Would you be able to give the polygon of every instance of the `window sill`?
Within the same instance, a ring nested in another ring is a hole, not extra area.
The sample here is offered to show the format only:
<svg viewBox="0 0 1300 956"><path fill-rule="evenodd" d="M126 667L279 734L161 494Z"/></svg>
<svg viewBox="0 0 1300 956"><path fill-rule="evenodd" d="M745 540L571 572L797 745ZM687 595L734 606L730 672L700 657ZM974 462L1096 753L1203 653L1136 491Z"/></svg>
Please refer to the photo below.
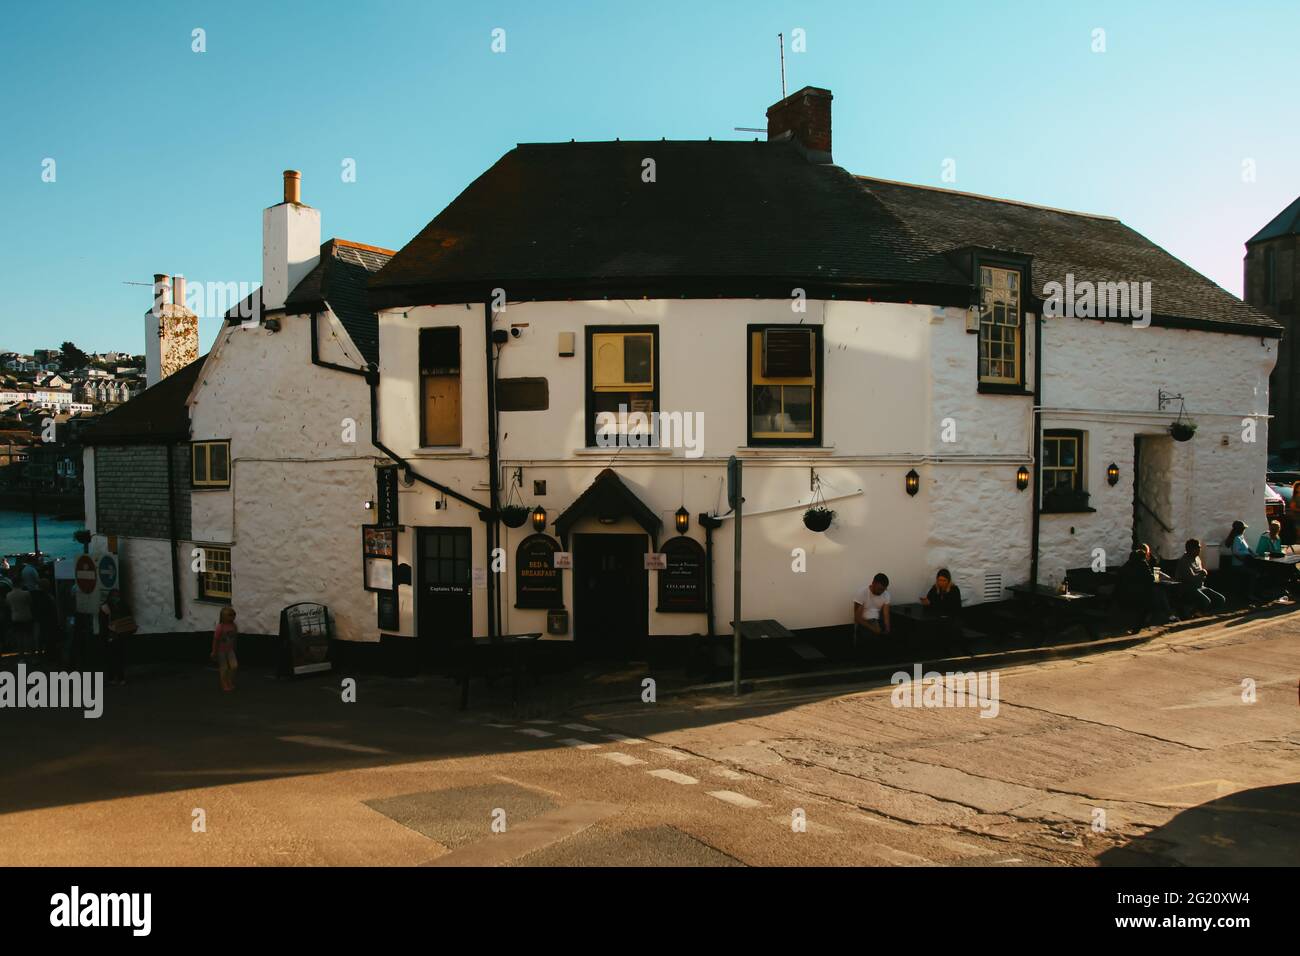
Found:
<svg viewBox="0 0 1300 956"><path fill-rule="evenodd" d="M756 445L738 446L737 452L749 456L760 457L765 455L780 456L787 456L793 453L806 456L828 457L834 454L835 445L818 445L800 444L768 445Z"/></svg>
<svg viewBox="0 0 1300 956"><path fill-rule="evenodd" d="M612 455L627 456L658 457L671 457L674 449L658 447L632 447L617 445L607 447L594 446L575 449L574 454L581 457L607 457Z"/></svg>
<svg viewBox="0 0 1300 956"><path fill-rule="evenodd" d="M215 606L226 607L231 606L232 599L224 599L209 597L196 597L194 600L195 603Z"/></svg>
<svg viewBox="0 0 1300 956"><path fill-rule="evenodd" d="M468 447L446 446L420 446L410 458L415 459L457 457L471 457L474 453L474 449Z"/></svg>
<svg viewBox="0 0 1300 956"><path fill-rule="evenodd" d="M230 491L230 484L222 485L190 485L190 491L195 492Z"/></svg>
<svg viewBox="0 0 1300 956"><path fill-rule="evenodd" d="M1044 508L1039 510L1041 515L1068 514L1087 514L1096 513L1098 509L1088 506L1082 507L1057 508L1049 509Z"/></svg>
<svg viewBox="0 0 1300 956"><path fill-rule="evenodd" d="M980 394L994 394L1033 397L1033 392L1020 385L979 382L976 390Z"/></svg>

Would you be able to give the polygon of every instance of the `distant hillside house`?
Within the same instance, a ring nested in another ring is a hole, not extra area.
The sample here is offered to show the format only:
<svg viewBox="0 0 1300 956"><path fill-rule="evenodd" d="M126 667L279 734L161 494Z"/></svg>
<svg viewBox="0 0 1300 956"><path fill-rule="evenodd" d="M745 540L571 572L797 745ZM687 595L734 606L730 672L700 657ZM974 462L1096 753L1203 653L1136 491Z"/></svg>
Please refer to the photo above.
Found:
<svg viewBox="0 0 1300 956"><path fill-rule="evenodd" d="M517 145L474 181L398 253L319 237L319 213L299 201L296 175L286 178L286 201L263 212L263 287L233 311L187 393L188 437L173 411L172 442L188 442L189 531L175 554L199 547L209 571L192 575L182 555L176 617L137 600L136 616L148 630L210 629L223 602L237 606L242 630L274 634L281 607L304 599L330 605L339 638L430 657L468 636L541 631L592 656L643 659L656 639L727 630L731 615L733 521L724 494L728 458L744 463L744 618L773 618L796 630L847 625L855 592L882 570L897 603L914 601L947 566L970 603L1003 599L1012 584L1059 584L1068 568L1121 561L1138 540L1172 558L1189 536L1220 542L1235 518L1262 525L1268 386L1282 328L1268 314L1237 299L1116 219L853 175L831 162L831 92L807 87L770 108L767 141L562 143ZM127 578L168 579L167 554L126 540ZM836 515L824 533L805 528L803 511L823 502ZM502 521L505 505L545 510L513 527ZM1176 442L1169 428L1182 417L1199 425L1191 440ZM103 421L132 412L167 380ZM87 521L101 535L108 529L101 513Z"/></svg>

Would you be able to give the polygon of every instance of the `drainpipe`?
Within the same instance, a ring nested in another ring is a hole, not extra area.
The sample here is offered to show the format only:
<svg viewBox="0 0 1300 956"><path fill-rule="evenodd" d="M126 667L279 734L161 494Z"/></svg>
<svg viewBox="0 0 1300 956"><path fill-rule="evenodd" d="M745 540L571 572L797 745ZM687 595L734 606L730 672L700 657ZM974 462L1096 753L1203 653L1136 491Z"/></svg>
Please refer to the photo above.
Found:
<svg viewBox="0 0 1300 956"><path fill-rule="evenodd" d="M312 313L310 341L312 365L359 376L366 379L370 392L371 432L371 444L390 459L403 467L405 475L410 479L431 487L443 494L473 508L481 514L489 510L486 506L440 483L419 474L409 462L381 443L379 439L379 413L377 389L380 377L377 366L369 365L363 370L324 361L320 359L317 335L317 313Z"/></svg>
<svg viewBox="0 0 1300 956"><path fill-rule="evenodd" d="M701 513L698 517L700 525L705 529L706 543L706 637L710 639L714 636L713 626L714 620L714 590L713 529L721 524L718 519L707 513Z"/></svg>
<svg viewBox="0 0 1300 956"><path fill-rule="evenodd" d="M493 554L499 534L499 486L498 477L499 449L498 444L492 309L490 300L484 300L484 315L489 475L489 493L490 511L486 516L485 533L487 568L488 638L493 641L498 637L499 607L495 575L492 571Z"/></svg>
<svg viewBox="0 0 1300 956"><path fill-rule="evenodd" d="M178 568L179 548L175 516L176 508L174 456L175 445L168 444L164 446L167 461L168 515L168 532L171 548L171 570L174 612L174 617L178 620L182 619L180 573Z"/></svg>
<svg viewBox="0 0 1300 956"><path fill-rule="evenodd" d="M1042 307L1040 303L1035 321L1034 386L1031 461L1032 502L1031 557L1031 587L1036 590L1039 578L1041 493L1041 483L1039 469L1039 455L1041 447L1042 374L1043 328Z"/></svg>

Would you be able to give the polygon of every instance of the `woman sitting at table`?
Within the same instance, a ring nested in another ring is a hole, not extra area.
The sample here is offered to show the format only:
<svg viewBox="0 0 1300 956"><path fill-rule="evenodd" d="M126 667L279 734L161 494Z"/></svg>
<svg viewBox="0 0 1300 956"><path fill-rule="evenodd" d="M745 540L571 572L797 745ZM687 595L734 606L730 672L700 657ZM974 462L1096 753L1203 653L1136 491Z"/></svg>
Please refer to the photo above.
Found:
<svg viewBox="0 0 1300 956"><path fill-rule="evenodd" d="M941 568L937 573L935 583L928 592L926 596L920 598L920 603L924 606L931 609L936 613L949 617L956 617L960 615L962 602L960 588L953 583L950 571L946 568Z"/></svg>
<svg viewBox="0 0 1300 956"><path fill-rule="evenodd" d="M1268 531L1260 536L1255 553L1259 556L1282 556L1285 552L1281 539L1281 522L1272 519L1269 523Z"/></svg>
<svg viewBox="0 0 1300 956"><path fill-rule="evenodd" d="M1250 528L1245 522L1236 519L1223 543L1224 552L1220 560L1221 568L1234 583L1238 596L1247 603L1253 603L1262 600L1259 590L1259 574L1251 564L1251 559L1254 555L1248 543L1245 532Z"/></svg>

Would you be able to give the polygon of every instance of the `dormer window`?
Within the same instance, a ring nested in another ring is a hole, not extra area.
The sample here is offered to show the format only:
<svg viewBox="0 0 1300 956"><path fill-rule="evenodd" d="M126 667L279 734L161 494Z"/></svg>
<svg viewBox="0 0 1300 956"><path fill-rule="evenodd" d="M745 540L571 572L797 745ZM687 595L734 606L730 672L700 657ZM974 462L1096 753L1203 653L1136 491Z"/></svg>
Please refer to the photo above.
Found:
<svg viewBox="0 0 1300 956"><path fill-rule="evenodd" d="M1023 386L1023 361L1021 307L1021 275L1019 270L980 266L979 347L978 368L980 384Z"/></svg>

